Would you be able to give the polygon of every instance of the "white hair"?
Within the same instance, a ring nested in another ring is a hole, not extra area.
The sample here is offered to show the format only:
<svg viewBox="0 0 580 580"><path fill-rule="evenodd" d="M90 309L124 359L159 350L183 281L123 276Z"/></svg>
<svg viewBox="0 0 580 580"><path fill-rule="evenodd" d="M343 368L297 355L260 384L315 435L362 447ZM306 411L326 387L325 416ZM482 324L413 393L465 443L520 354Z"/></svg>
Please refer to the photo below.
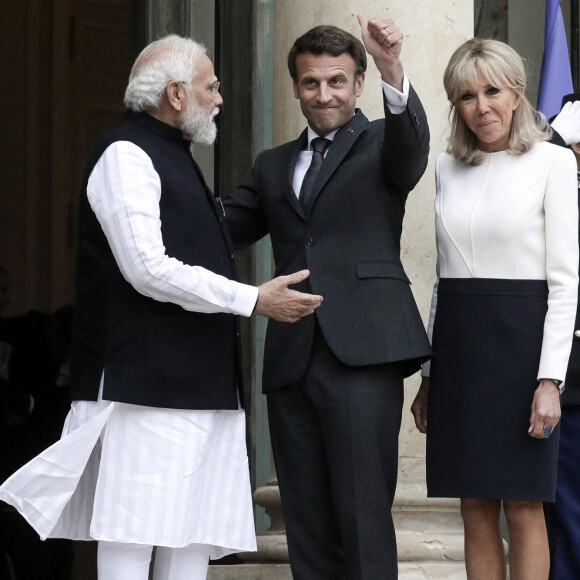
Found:
<svg viewBox="0 0 580 580"><path fill-rule="evenodd" d="M124 99L124 103L127 108L135 112L150 111L158 108L167 85L172 81L183 83L187 87L195 75L198 62L201 56L206 55L206 48L193 40L175 35L170 35L150 43L139 55L132 68Z"/></svg>

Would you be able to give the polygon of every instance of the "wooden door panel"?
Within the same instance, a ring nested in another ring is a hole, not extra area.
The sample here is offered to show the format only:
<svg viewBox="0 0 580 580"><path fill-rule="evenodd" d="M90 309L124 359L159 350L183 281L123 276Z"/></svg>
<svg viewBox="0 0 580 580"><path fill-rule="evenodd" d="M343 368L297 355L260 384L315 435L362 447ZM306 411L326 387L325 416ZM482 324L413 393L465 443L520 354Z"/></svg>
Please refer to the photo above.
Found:
<svg viewBox="0 0 580 580"><path fill-rule="evenodd" d="M129 0L71 0L55 14L55 54L56 58L54 92L55 99L54 122L54 157L52 218L55 225L52 236L52 299L54 307L74 301L74 275L78 197L83 174L90 152L100 137L124 117L123 97L130 68L130 45Z"/></svg>

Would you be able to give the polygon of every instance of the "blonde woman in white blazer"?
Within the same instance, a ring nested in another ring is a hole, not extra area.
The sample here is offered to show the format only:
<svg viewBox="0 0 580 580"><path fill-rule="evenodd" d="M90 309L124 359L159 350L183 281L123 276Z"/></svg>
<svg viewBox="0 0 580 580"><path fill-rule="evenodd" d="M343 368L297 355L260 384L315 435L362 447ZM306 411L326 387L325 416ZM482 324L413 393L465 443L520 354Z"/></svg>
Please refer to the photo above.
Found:
<svg viewBox="0 0 580 580"><path fill-rule="evenodd" d="M429 326L434 354L431 364L423 366L423 381L412 408L418 430L427 434L427 480L429 497L461 497L461 511L464 522L467 575L469 579L503 580L507 575L498 517L503 506L510 533L510 573L512 579L547 580L549 569L549 555L542 501L554 501L560 410L559 398L566 372L575 317L578 280L578 209L575 159L570 151L547 142L552 134L544 119L533 110L524 95L525 75L521 58L510 47L499 41L472 39L457 49L446 68L444 83L451 106L451 133L448 150L438 158L436 169L436 228L438 259L438 277L433 296Z"/></svg>

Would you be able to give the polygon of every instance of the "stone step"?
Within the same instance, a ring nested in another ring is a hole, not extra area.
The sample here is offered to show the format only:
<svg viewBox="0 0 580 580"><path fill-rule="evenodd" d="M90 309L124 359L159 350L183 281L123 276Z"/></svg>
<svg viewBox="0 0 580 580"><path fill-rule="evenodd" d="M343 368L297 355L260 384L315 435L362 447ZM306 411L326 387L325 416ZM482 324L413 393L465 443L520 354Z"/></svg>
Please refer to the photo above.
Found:
<svg viewBox="0 0 580 580"><path fill-rule="evenodd" d="M289 564L241 564L243 565L219 566L210 566L207 580L292 580ZM467 580L464 563L454 562L448 563L442 562L404 562L399 564L399 580Z"/></svg>
<svg viewBox="0 0 580 580"><path fill-rule="evenodd" d="M209 566L207 580L292 580L292 576L289 564L241 564L235 565Z"/></svg>

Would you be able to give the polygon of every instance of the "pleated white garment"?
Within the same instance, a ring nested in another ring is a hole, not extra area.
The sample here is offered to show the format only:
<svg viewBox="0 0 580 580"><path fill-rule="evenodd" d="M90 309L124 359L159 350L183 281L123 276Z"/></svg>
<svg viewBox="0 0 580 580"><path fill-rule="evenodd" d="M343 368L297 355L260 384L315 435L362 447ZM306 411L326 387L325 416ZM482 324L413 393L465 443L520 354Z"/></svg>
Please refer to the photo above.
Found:
<svg viewBox="0 0 580 580"><path fill-rule="evenodd" d="M16 507L42 538L61 538L126 542L178 548L194 543L212 545L211 560L235 552L256 550L253 514L245 438L245 415L243 410L196 411L161 409L104 401L94 402L78 401L73 403L64 427L63 438L13 474L0 488L0 499Z"/></svg>

